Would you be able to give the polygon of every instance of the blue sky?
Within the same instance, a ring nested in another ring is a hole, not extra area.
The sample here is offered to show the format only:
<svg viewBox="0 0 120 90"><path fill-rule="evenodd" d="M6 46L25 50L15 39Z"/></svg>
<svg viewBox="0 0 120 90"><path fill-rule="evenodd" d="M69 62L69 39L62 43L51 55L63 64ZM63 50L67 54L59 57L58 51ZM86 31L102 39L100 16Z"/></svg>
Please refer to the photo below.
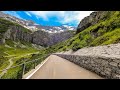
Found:
<svg viewBox="0 0 120 90"><path fill-rule="evenodd" d="M34 21L36 24L53 26L68 25L75 26L77 27L79 23L83 18L87 16L92 12L94 11L3 11L4 13L12 15L17 17L21 19L30 20Z"/></svg>

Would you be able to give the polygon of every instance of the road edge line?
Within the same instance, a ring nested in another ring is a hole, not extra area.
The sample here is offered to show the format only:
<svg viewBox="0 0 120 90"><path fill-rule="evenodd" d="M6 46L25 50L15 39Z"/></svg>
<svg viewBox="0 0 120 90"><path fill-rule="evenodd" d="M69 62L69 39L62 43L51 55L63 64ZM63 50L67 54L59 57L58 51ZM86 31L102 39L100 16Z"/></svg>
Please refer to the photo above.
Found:
<svg viewBox="0 0 120 90"><path fill-rule="evenodd" d="M29 79L35 72L36 74L36 70L37 71L48 61L49 57L48 56L47 60L44 61L35 71L25 78L25 79Z"/></svg>

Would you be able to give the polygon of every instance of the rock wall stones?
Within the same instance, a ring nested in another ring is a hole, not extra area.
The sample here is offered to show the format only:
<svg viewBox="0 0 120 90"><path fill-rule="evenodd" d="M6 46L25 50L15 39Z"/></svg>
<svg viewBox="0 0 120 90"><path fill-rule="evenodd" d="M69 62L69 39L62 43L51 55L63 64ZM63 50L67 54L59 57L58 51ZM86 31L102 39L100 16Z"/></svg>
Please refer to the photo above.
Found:
<svg viewBox="0 0 120 90"><path fill-rule="evenodd" d="M112 79L120 79L120 60L119 58L109 57L105 57L101 56L103 57L95 56L86 56L74 55L60 54L54 54L56 55L66 59L78 65L91 71L96 73L101 76L105 78Z"/></svg>
<svg viewBox="0 0 120 90"><path fill-rule="evenodd" d="M84 48L77 50L79 51L73 52L73 55L85 55L83 56L87 55L88 57L88 55L93 56L98 56L103 57L101 56L109 57L113 57L120 58L120 43L116 43L118 44L112 44L100 46L92 47L87 47L89 48L85 47ZM64 54L65 54L65 53L64 52Z"/></svg>

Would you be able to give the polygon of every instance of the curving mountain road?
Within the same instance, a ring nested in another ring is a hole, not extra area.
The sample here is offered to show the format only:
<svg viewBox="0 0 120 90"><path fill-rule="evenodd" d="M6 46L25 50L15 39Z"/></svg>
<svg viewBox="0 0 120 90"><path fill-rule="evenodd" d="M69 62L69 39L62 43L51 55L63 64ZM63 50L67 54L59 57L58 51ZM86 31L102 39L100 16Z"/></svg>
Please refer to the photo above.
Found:
<svg viewBox="0 0 120 90"><path fill-rule="evenodd" d="M103 78L94 73L87 70L81 67L80 67L77 65L69 61L55 55L51 55L46 63L32 75L29 79L103 79Z"/></svg>

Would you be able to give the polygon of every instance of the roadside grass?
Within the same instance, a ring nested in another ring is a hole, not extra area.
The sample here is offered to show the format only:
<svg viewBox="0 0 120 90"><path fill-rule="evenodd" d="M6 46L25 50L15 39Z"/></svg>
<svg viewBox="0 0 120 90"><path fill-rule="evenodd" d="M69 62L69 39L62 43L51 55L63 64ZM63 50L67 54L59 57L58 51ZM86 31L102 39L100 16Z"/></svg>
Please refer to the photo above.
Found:
<svg viewBox="0 0 120 90"><path fill-rule="evenodd" d="M6 68L9 64L9 61L5 61L3 65L1 65L0 70L2 70Z"/></svg>
<svg viewBox="0 0 120 90"><path fill-rule="evenodd" d="M5 68L9 65L9 61L7 61L11 58L12 58L13 64L12 66L15 66L24 62L30 60L30 59L32 56L32 54L34 54L38 52L39 54L39 50L36 49L32 47L33 46L29 44L31 43L26 43L23 42L18 44L19 46L23 43L25 44L22 45L25 45L25 48L19 47L18 48L16 43L16 48L15 45L14 41L10 40L6 40L7 42L6 44L2 45L0 45L0 70L6 69ZM10 69L7 71L8 72L1 77L6 79L9 78L20 78L19 74L17 74L21 72L20 69L21 68L15 67L17 68ZM20 61L23 57L25 59L21 62ZM20 63L16 63L16 62L20 62ZM5 46L8 45L7 47ZM11 48L12 47L14 48Z"/></svg>
<svg viewBox="0 0 120 90"><path fill-rule="evenodd" d="M18 67L9 69L7 72L8 73L6 73L0 78L3 79L21 79L22 73L22 66L20 66Z"/></svg>

